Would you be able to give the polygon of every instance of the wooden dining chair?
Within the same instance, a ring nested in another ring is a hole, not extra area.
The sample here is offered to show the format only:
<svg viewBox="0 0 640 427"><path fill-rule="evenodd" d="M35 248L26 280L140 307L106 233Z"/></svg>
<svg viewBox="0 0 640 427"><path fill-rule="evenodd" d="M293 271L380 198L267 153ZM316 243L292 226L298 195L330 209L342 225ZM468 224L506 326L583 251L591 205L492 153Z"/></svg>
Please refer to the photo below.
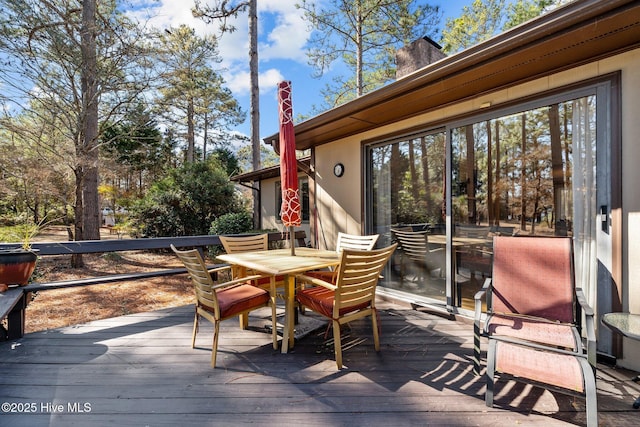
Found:
<svg viewBox="0 0 640 427"><path fill-rule="evenodd" d="M475 296L474 339L474 371L480 374L480 352L481 338L488 338L486 381L487 387L485 398L487 406L492 407L495 384L495 375L512 378L563 393L586 397L587 421L588 426L597 425L597 408L595 379L596 353L595 330L592 310L587 303L582 290L575 285L572 243L571 238L553 237L518 237L496 236L493 241L493 263L492 278L486 280L484 286ZM585 347L582 336L582 315L585 319ZM482 312L483 301L486 297L486 312Z"/></svg>
<svg viewBox="0 0 640 427"><path fill-rule="evenodd" d="M253 251L268 250L268 236L267 232L262 234L242 236L219 236L221 242L226 253L233 253Z"/></svg>
<svg viewBox="0 0 640 427"><path fill-rule="evenodd" d="M396 228L390 230L395 240L399 244L401 277L403 281L406 274L407 267L413 267L417 273L417 279L420 280L424 278L424 272L429 275L436 274L441 278L445 277L446 271L445 263L446 259L446 253L445 248L441 245L430 245L428 241L428 231L415 231Z"/></svg>
<svg viewBox="0 0 640 427"><path fill-rule="evenodd" d="M254 251L261 251L269 249L269 242L267 232L262 234L241 236L218 236L226 253L238 253ZM250 270L243 275L249 275L258 276L252 282L253 285L263 289L268 289L271 285L272 280L275 280L276 296L284 301L284 276L276 276L274 277ZM242 329L246 329L248 322L248 316L245 314L240 317L240 325ZM232 277L236 278L242 275L238 266L232 266Z"/></svg>
<svg viewBox="0 0 640 427"><path fill-rule="evenodd" d="M197 249L182 251L171 245L172 249L185 266L193 283L196 298L195 313L192 337L192 348L194 348L196 337L199 327L199 318L203 317L213 323L214 331L212 345L211 366L216 367L217 350L220 322L229 318L248 313L256 309L270 305L272 314L272 330L273 348L277 349L276 319L275 290L274 286L268 291L254 286L250 283L257 276L250 276L237 278L221 283L216 283L212 277L212 274L216 275L222 271L231 267L227 266L214 269L208 269Z"/></svg>
<svg viewBox="0 0 640 427"><path fill-rule="evenodd" d="M338 236L336 246L336 251L340 252L345 249L362 250L372 250L374 247L379 237L379 234L367 235L356 235L338 232Z"/></svg>
<svg viewBox="0 0 640 427"><path fill-rule="evenodd" d="M337 278L335 284L307 275L296 275L296 281L312 286L299 290L296 296L297 301L308 308L330 319L333 327L335 356L338 369L342 368L342 356L340 326L344 324L371 315L375 351L380 350L378 317L376 311L376 290L381 272L396 248L398 244L393 244L385 248L368 250L358 250L344 249L341 254L341 261L337 271Z"/></svg>
<svg viewBox="0 0 640 427"><path fill-rule="evenodd" d="M363 250L371 250L374 248L380 234L368 235L355 235L339 232L336 245L336 252L341 253L344 249ZM337 272L336 268L330 268L326 270L319 270L307 272L306 275L324 280L334 284L336 283Z"/></svg>

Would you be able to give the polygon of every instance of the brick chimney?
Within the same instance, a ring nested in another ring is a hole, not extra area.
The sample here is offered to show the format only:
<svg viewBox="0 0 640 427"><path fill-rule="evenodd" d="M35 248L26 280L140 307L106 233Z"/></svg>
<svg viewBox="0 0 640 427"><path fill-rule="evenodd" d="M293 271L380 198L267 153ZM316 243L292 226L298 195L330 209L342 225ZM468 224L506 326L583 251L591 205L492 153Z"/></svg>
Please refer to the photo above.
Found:
<svg viewBox="0 0 640 427"><path fill-rule="evenodd" d="M399 49L396 53L396 80L439 60L447 56L441 50L441 46L429 38L425 37L415 41L409 45Z"/></svg>

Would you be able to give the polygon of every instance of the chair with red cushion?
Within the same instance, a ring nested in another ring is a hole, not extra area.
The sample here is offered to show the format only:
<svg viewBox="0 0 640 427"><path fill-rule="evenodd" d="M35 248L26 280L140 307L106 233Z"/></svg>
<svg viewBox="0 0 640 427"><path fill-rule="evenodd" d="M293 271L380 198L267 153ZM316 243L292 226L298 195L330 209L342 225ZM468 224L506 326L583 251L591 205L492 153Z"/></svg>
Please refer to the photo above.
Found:
<svg viewBox="0 0 640 427"><path fill-rule="evenodd" d="M496 236L493 241L493 261L492 278L486 280L484 286L475 296L474 345L474 367L476 374L480 373L480 339L485 336L489 341L487 356L487 389L485 397L487 406L492 407L496 373L564 393L580 395L586 397L587 425L597 425L597 408L595 378L594 374L596 363L593 311L588 305L581 289L575 287L572 242L570 238L556 237L518 237ZM582 314L585 318L586 347L582 345ZM482 313L482 300L486 296L486 312Z"/></svg>
<svg viewBox="0 0 640 427"><path fill-rule="evenodd" d="M337 270L335 284L307 275L296 275L296 280L300 283L313 286L300 289L295 297L297 301L308 308L332 320L334 339L334 350L338 369L342 369L342 358L340 325L371 315L375 350L380 350L378 322L375 301L377 284L383 269L396 248L397 243L383 249L363 250L357 250L343 249L341 256L341 262Z"/></svg>
<svg viewBox="0 0 640 427"><path fill-rule="evenodd" d="M237 253L253 251L261 251L269 249L268 240L268 233L263 233L265 234L236 236L218 236L226 253ZM276 296L284 300L284 276L277 276L273 277L253 271L248 271L243 275L254 275L258 277L252 281L253 285L267 290L271 284L271 280L275 278ZM232 271L233 277L240 277L241 275L237 266L232 266ZM241 328L245 329L247 325L247 317L243 315L240 319Z"/></svg>
<svg viewBox="0 0 640 427"><path fill-rule="evenodd" d="M226 319L247 313L255 309L271 305L272 311L272 328L273 348L277 349L275 293L275 286L269 291L251 285L251 280L255 279L255 276L250 276L238 278L222 283L215 283L211 274L216 274L231 267L222 267L210 270L206 266L199 252L195 250L180 251L171 245L172 249L183 263L187 270L193 283L196 297L195 315L192 338L192 348L194 347L199 325L199 318L203 317L213 323L214 327L211 361L211 366L215 368L216 362L217 350L220 322Z"/></svg>
<svg viewBox="0 0 640 427"><path fill-rule="evenodd" d="M374 247L379 237L379 234L371 235L355 235L339 232L336 245L336 250L339 254L343 249L366 250L372 250ZM335 284L336 278L336 269L330 269L328 270L320 270L307 272L306 275L324 280L331 283Z"/></svg>

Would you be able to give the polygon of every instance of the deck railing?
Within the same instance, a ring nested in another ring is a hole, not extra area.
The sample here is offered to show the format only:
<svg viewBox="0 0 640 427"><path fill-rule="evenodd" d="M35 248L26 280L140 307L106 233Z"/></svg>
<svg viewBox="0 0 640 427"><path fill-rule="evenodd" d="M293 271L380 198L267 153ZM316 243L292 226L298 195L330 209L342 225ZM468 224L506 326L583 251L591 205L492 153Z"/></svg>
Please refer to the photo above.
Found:
<svg viewBox="0 0 640 427"><path fill-rule="evenodd" d="M63 288L95 285L109 283L140 280L187 273L185 268L161 269L156 270L130 273L89 277L63 281L31 283L25 286L14 287L5 292L0 294L0 320L7 318L7 326L0 329L0 341L18 338L23 336L28 298L28 294L32 292ZM197 236L132 239L77 241L53 242L34 242L31 247L38 251L38 256L51 256L132 251L148 251L164 249L169 249L172 244L178 248L193 247L197 248L204 252L206 247L222 245L218 235L202 235ZM275 232L269 234L269 242L288 242L289 238L288 233ZM294 236L298 246L306 246L306 235L304 231L297 231ZM0 244L0 250L5 249L18 248L19 244Z"/></svg>

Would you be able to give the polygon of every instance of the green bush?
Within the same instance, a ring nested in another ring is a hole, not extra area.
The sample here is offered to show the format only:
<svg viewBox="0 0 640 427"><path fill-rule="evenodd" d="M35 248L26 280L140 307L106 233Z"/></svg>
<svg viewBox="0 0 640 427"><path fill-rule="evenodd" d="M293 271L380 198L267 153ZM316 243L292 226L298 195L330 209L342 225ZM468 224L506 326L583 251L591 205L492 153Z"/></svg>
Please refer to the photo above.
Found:
<svg viewBox="0 0 640 427"><path fill-rule="evenodd" d="M248 232L253 229L253 221L251 213L245 211L225 214L215 219L211 224L209 234L215 235L226 234L239 234Z"/></svg>
<svg viewBox="0 0 640 427"><path fill-rule="evenodd" d="M144 198L132 207L132 227L145 237L159 237L193 235L206 235L213 220L231 212L236 212L240 209L241 203L236 192L223 167L216 159L211 159L204 162L189 163L172 171L168 177L155 183L147 192Z"/></svg>

